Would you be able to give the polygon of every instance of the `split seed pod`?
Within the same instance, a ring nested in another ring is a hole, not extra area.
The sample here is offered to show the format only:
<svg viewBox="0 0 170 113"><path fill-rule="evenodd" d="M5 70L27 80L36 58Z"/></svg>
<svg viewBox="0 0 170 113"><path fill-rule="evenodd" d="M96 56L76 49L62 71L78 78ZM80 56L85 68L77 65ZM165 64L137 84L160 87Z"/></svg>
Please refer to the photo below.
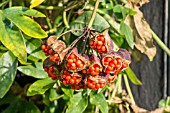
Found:
<svg viewBox="0 0 170 113"><path fill-rule="evenodd" d="M108 33L108 30L106 30L102 33L101 33L93 38L91 39L90 40L90 44L91 48L95 50L100 53L107 53L112 50L113 50L113 46L114 48L113 43Z"/></svg>
<svg viewBox="0 0 170 113"><path fill-rule="evenodd" d="M89 64L89 59L85 56L81 56L83 55L78 54L78 52L77 48L73 48L71 52L67 55L65 62L65 65L66 69L70 71L71 72L75 72L80 71L86 68Z"/></svg>
<svg viewBox="0 0 170 113"><path fill-rule="evenodd" d="M100 72L102 72L102 66L100 60L96 55L92 53L90 56L90 63L89 70L88 71L90 75L94 76L99 75Z"/></svg>

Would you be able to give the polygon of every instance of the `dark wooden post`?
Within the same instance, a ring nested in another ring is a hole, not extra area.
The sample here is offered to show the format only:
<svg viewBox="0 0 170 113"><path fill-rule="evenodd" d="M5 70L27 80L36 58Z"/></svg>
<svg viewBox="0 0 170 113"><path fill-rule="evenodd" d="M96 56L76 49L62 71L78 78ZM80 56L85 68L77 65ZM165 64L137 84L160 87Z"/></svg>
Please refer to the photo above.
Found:
<svg viewBox="0 0 170 113"><path fill-rule="evenodd" d="M143 59L141 63L136 63L134 62L133 61L131 66L133 70L139 79L142 81L143 85L141 86L136 86L131 84L131 86L137 105L146 109L151 110L157 107L158 105L159 100L163 98L164 84L164 75L163 70L164 66L163 61L163 51L155 42L155 44L157 47L157 54L153 62L150 62L148 58L145 56L143 56ZM151 1L147 4L146 4L141 8L144 14L144 16L147 21L150 25L153 31L163 40L164 34L164 0L149 0Z"/></svg>

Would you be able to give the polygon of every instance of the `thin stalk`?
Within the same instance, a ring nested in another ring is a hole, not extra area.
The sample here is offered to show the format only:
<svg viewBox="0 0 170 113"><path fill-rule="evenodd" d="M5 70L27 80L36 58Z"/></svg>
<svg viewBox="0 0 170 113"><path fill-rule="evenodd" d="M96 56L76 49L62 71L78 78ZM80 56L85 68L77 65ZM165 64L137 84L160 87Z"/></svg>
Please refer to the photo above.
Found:
<svg viewBox="0 0 170 113"><path fill-rule="evenodd" d="M12 7L12 0L9 0L9 7Z"/></svg>
<svg viewBox="0 0 170 113"><path fill-rule="evenodd" d="M54 101L59 99L63 97L65 95L63 94L54 98L49 98L50 101Z"/></svg>
<svg viewBox="0 0 170 113"><path fill-rule="evenodd" d="M63 8L64 7L56 6L48 6L40 5L36 7L36 8L48 10L58 10L58 9L62 10Z"/></svg>
<svg viewBox="0 0 170 113"><path fill-rule="evenodd" d="M63 20L66 27L69 28L69 26L66 16L66 11L63 11Z"/></svg>
<svg viewBox="0 0 170 113"><path fill-rule="evenodd" d="M75 32L80 31L84 31L82 30L69 30L59 35L57 38L58 39L62 36L68 33L75 31Z"/></svg>
<svg viewBox="0 0 170 113"><path fill-rule="evenodd" d="M168 55L169 57L170 55L170 50L160 39L151 29L152 34L154 39L157 43Z"/></svg>
<svg viewBox="0 0 170 113"><path fill-rule="evenodd" d="M122 74L119 74L118 76L119 78L118 87L117 91L118 89L118 93L122 92Z"/></svg>
<svg viewBox="0 0 170 113"><path fill-rule="evenodd" d="M111 98L111 99L115 97L116 93L118 90L119 86L121 83L121 77L123 76L118 76L116 83L116 85L112 93Z"/></svg>
<svg viewBox="0 0 170 113"><path fill-rule="evenodd" d="M135 102L131 91L127 77L127 75L123 74L125 75L123 75L126 88L129 95L131 99L133 105L134 103L135 105Z"/></svg>
<svg viewBox="0 0 170 113"><path fill-rule="evenodd" d="M93 11L92 16L88 25L88 28L91 28L94 20L95 18L96 13L98 8L99 2L99 0L96 0L95 6Z"/></svg>
<svg viewBox="0 0 170 113"><path fill-rule="evenodd" d="M52 29L52 24L50 23L50 19L48 18L47 11L45 11L45 12L47 16L46 17L46 21L48 25L49 29Z"/></svg>

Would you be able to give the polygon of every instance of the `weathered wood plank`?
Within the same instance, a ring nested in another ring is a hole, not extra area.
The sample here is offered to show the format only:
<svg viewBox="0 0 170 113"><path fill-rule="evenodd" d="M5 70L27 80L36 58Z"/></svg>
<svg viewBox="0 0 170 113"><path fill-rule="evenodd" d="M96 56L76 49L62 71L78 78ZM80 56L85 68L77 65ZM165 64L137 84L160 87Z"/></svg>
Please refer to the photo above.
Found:
<svg viewBox="0 0 170 113"><path fill-rule="evenodd" d="M133 61L131 66L133 70L139 79L142 81L143 85L141 86L135 86L131 84L133 93L137 104L138 105L149 110L156 108L160 99L163 97L163 52L157 44L156 43L157 49L157 54L153 62L149 62L149 59L145 56L143 56L143 59L141 63L136 63L134 62ZM146 4L141 8L144 14L144 16L147 21L151 26L151 27L156 34L162 39L163 38L164 22L163 23L164 17L164 0L151 0L150 3Z"/></svg>

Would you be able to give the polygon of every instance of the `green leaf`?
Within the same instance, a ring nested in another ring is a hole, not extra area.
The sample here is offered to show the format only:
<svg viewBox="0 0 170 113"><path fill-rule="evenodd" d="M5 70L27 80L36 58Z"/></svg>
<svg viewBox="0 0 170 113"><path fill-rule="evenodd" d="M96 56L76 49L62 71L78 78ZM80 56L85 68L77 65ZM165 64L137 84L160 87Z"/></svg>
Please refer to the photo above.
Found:
<svg viewBox="0 0 170 113"><path fill-rule="evenodd" d="M4 110L3 111L2 113L18 113L18 107L20 106L19 99L18 98L14 98L11 102L9 106Z"/></svg>
<svg viewBox="0 0 170 113"><path fill-rule="evenodd" d="M139 80L129 66L125 71L132 83L136 85L142 85L141 81Z"/></svg>
<svg viewBox="0 0 170 113"><path fill-rule="evenodd" d="M160 108L166 107L165 106L166 104L165 99L164 101L163 99L159 101L158 106Z"/></svg>
<svg viewBox="0 0 170 113"><path fill-rule="evenodd" d="M18 11L19 13L14 12L14 11L12 10L16 8L8 8L4 10L3 11L4 16L14 23L17 27L23 31L26 35L36 38L43 38L47 37L47 33L41 28L41 26L30 18L26 16L25 16L21 13ZM29 12L25 14L31 15L31 13Z"/></svg>
<svg viewBox="0 0 170 113"><path fill-rule="evenodd" d="M31 55L30 54L27 58L27 59L32 61L35 62L39 62L37 61L41 60Z"/></svg>
<svg viewBox="0 0 170 113"><path fill-rule="evenodd" d="M27 95L28 96L32 96L38 94L44 94L47 90L53 86L56 81L51 79L52 78L44 78L46 79L38 80L29 86L31 87L28 88Z"/></svg>
<svg viewBox="0 0 170 113"><path fill-rule="evenodd" d="M7 92L11 86L15 78L16 74L17 67L18 63L17 62L17 58L9 51L10 52L6 52L0 59L0 88L1 86L0 93L0 98L2 98Z"/></svg>
<svg viewBox="0 0 170 113"><path fill-rule="evenodd" d="M0 98L0 106L4 104L10 104L16 97L16 95L15 95L10 91L9 90L1 100Z"/></svg>
<svg viewBox="0 0 170 113"><path fill-rule="evenodd" d="M41 62L37 62L31 65L23 66L21 66L17 68L18 70L26 75L31 76L35 78L47 78L48 77L47 73L43 70L43 63Z"/></svg>
<svg viewBox="0 0 170 113"><path fill-rule="evenodd" d="M18 112L21 113L40 113L40 110L39 109L34 103L26 101L20 101L20 106L18 108Z"/></svg>
<svg viewBox="0 0 170 113"><path fill-rule="evenodd" d="M120 31L122 35L125 35L126 40L129 45L133 50L134 47L134 42L133 44L134 39L130 28L128 25L123 22L122 22L120 26Z"/></svg>
<svg viewBox="0 0 170 113"><path fill-rule="evenodd" d="M70 101L68 105L68 110L67 108L66 113L82 113L86 108L88 104L88 98L86 95L85 98L82 94L82 92L80 92L76 94L70 99Z"/></svg>
<svg viewBox="0 0 170 113"><path fill-rule="evenodd" d="M100 111L103 113L108 113L108 105L104 96L102 93L94 94L91 93L90 96L90 103L96 105L98 108L99 106Z"/></svg>
<svg viewBox="0 0 170 113"><path fill-rule="evenodd" d="M32 8L38 6L43 2L45 1L43 0L31 0L31 3L30 8Z"/></svg>
<svg viewBox="0 0 170 113"><path fill-rule="evenodd" d="M166 105L169 106L170 106L170 96L168 96L166 101Z"/></svg>
<svg viewBox="0 0 170 113"><path fill-rule="evenodd" d="M27 39L26 37L26 49L27 53L31 54L30 55L39 59L45 60L46 58L46 57L42 51L41 49L41 45L42 41L39 39L33 39L35 38Z"/></svg>
<svg viewBox="0 0 170 113"><path fill-rule="evenodd" d="M0 59L3 55L4 54L8 51L8 49L2 46L0 42Z"/></svg>
<svg viewBox="0 0 170 113"><path fill-rule="evenodd" d="M17 58L18 56L18 60L22 63L26 63L27 58L26 49L25 42L24 42L22 34L20 30L15 26L11 23L8 23L9 22L5 20L2 14L2 12L0 12L0 24L1 28L0 33L0 39L4 46L6 46ZM3 23L3 21L6 22L6 23Z"/></svg>
<svg viewBox="0 0 170 113"><path fill-rule="evenodd" d="M79 29L83 30L84 28L89 22L91 18L92 12L90 11L85 11L84 13L77 18L74 22L73 24L72 22L71 29L77 29L75 30ZM110 26L106 20L101 16L98 14L96 14L92 27L96 30L100 32L101 32L106 29L110 27ZM73 34L78 36L82 34L82 32L73 32Z"/></svg>
<svg viewBox="0 0 170 113"><path fill-rule="evenodd" d="M44 14L36 10L27 8L27 7L26 7L17 6L13 7L5 9L5 11L10 11L7 13L18 15L24 15L36 17L46 17Z"/></svg>
<svg viewBox="0 0 170 113"><path fill-rule="evenodd" d="M74 92L74 90L67 86L65 86L61 84L61 88L64 93L65 94L70 97L72 97Z"/></svg>
<svg viewBox="0 0 170 113"><path fill-rule="evenodd" d="M130 15L132 16L135 15L137 12L134 11L135 11L129 8L125 7L121 5L116 5L116 6L114 6L113 11L114 11L116 17L118 17L118 19L121 21L121 20L125 20L126 17L128 13ZM120 15L122 15L120 16ZM120 18L119 18L120 17Z"/></svg>

